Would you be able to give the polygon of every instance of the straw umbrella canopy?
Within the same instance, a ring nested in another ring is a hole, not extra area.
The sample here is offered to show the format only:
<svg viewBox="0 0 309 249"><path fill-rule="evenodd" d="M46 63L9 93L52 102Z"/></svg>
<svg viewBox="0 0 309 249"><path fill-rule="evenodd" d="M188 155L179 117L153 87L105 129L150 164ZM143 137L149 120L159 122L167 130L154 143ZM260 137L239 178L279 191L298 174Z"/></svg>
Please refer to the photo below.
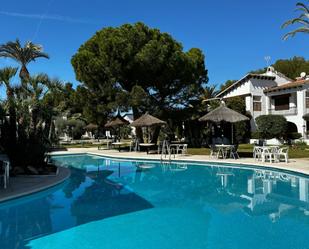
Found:
<svg viewBox="0 0 309 249"><path fill-rule="evenodd" d="M125 120L124 118L119 115L120 116L118 116L115 118L106 123L105 126L107 128L113 128L118 127L129 124L129 121Z"/></svg>
<svg viewBox="0 0 309 249"><path fill-rule="evenodd" d="M89 131L93 130L96 130L98 127L98 125L91 123L86 126L85 127L86 130L91 130Z"/></svg>
<svg viewBox="0 0 309 249"><path fill-rule="evenodd" d="M224 105L222 105L217 108L200 118L199 121L206 121L219 122L223 121L233 123L249 120L249 118L248 117L229 108Z"/></svg>
<svg viewBox="0 0 309 249"><path fill-rule="evenodd" d="M249 120L249 118L248 117L229 108L222 104L222 105L213 110L199 119L199 121L205 122L207 121L216 122L218 123L223 121L227 122L232 123L232 144L233 142L233 123Z"/></svg>
<svg viewBox="0 0 309 249"><path fill-rule="evenodd" d="M148 127L157 126L161 126L166 124L166 122L159 119L147 113L146 113L139 118L132 122L130 125L136 127L147 127L147 134L148 132ZM148 140L150 140L149 138L148 136Z"/></svg>
<svg viewBox="0 0 309 249"><path fill-rule="evenodd" d="M136 127L147 127L161 125L165 125L166 123L166 122L159 119L147 113L138 118L129 125Z"/></svg>
<svg viewBox="0 0 309 249"><path fill-rule="evenodd" d="M105 124L105 128L113 128L117 129L118 127L119 138L120 136L120 127L126 125L130 124L128 123L130 122L125 119L119 114L117 116Z"/></svg>

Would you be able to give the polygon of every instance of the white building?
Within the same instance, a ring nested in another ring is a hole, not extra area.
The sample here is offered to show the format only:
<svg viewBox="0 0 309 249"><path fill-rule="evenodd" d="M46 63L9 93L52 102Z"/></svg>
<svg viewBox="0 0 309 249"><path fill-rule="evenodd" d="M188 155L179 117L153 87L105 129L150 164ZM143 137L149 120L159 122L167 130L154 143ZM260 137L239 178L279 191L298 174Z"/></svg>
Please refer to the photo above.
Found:
<svg viewBox="0 0 309 249"><path fill-rule="evenodd" d="M131 113L125 113L123 116L123 118L129 122L131 124L134 120L133 114ZM136 129L135 127L131 127L131 137L132 135L135 136L136 134Z"/></svg>
<svg viewBox="0 0 309 249"><path fill-rule="evenodd" d="M289 123L289 128L293 130L291 131L301 133L304 139L308 139L309 123L309 78L304 72L300 77L295 80L290 79L281 73L274 70L274 67L269 67L265 73L261 74L248 74L217 95L219 97L224 99L239 96L245 98L246 110L251 113L252 117L251 123L252 131L256 130L255 118L261 115L273 114L282 115L286 118Z"/></svg>

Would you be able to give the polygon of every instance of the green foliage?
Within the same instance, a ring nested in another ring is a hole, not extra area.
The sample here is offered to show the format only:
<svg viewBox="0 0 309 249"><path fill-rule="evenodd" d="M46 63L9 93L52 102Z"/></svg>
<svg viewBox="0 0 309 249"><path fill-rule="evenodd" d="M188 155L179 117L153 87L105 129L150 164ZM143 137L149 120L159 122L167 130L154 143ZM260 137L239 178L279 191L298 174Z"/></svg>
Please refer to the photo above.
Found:
<svg viewBox="0 0 309 249"><path fill-rule="evenodd" d="M234 135L235 139L233 140L238 143L242 142L246 142L247 140L250 136L250 129L251 131L250 121L241 121L243 122L238 122L234 124ZM238 97L234 97L226 100L226 106L238 112L251 118L251 117L246 111L246 107L244 98Z"/></svg>
<svg viewBox="0 0 309 249"><path fill-rule="evenodd" d="M73 138L74 139L80 139L84 132L84 128L86 125L86 123L84 121L76 119L70 119L72 120L68 120L66 124L69 130L68 132Z"/></svg>
<svg viewBox="0 0 309 249"><path fill-rule="evenodd" d="M288 133L287 136L287 138L292 140L299 139L302 137L302 134L301 134L297 132L291 132L293 133Z"/></svg>
<svg viewBox="0 0 309 249"><path fill-rule="evenodd" d="M309 1L308 4L298 2L296 5L297 9L296 10L301 12L301 14L296 18L294 18L285 22L282 26L282 28L285 28L291 25L295 25L296 24L300 25L299 27L292 31L287 33L283 38L285 40L289 38L289 37L293 37L297 34L300 33L309 34Z"/></svg>
<svg viewBox="0 0 309 249"><path fill-rule="evenodd" d="M287 121L285 117L280 115L262 115L258 117L257 116L256 120L258 131L260 135L260 138L265 139L270 139L274 138L281 139L285 136L287 128Z"/></svg>
<svg viewBox="0 0 309 249"><path fill-rule="evenodd" d="M23 81L28 79L30 75L27 69L27 65L32 61L34 61L38 58L49 58L48 54L44 53L41 45L32 43L31 41L26 42L26 43L23 47L18 39L15 41L10 41L5 44L0 45L0 57L4 57L13 59L21 65L21 69L19 75L22 80Z"/></svg>
<svg viewBox="0 0 309 249"><path fill-rule="evenodd" d="M227 80L225 83L220 86L220 91L222 91L226 89L237 81L238 80Z"/></svg>
<svg viewBox="0 0 309 249"><path fill-rule="evenodd" d="M1 117L2 121L0 143L3 150L8 156L13 167L17 166L26 168L27 166L31 166L41 168L46 165L45 159L46 153L52 144L53 123L54 107L49 102L43 101L43 98L48 92L61 90L62 86L59 81L50 78L45 74L41 74L34 76L30 76L19 85L12 85L11 80L16 75L17 68L8 68L0 69L0 83L6 87L6 98L1 109L5 117Z"/></svg>
<svg viewBox="0 0 309 249"><path fill-rule="evenodd" d="M253 131L255 132L251 132L251 138L254 139L260 139L261 137L260 133L257 131Z"/></svg>
<svg viewBox="0 0 309 249"><path fill-rule="evenodd" d="M232 97L234 98L230 98L226 100L226 106L236 111L245 115L246 114L246 110L245 99L241 97Z"/></svg>
<svg viewBox="0 0 309 249"><path fill-rule="evenodd" d="M133 25L126 24L116 28L109 27L99 31L83 45L79 49L71 61L76 74L76 78L83 83L83 87L87 88L91 96L87 101L90 102L103 103L102 109L106 116L119 108L124 109L133 108L134 119L147 110L161 118L170 117L172 112L176 112L200 101L200 96L203 92L203 87L208 81L203 52L195 47L184 53L182 45L166 33L162 33L157 29L152 29L141 23L137 23Z"/></svg>
<svg viewBox="0 0 309 249"><path fill-rule="evenodd" d="M308 149L308 146L306 142L302 141L298 141L294 143L292 148L295 149L304 150Z"/></svg>
<svg viewBox="0 0 309 249"><path fill-rule="evenodd" d="M301 72L309 72L309 60L306 60L302 57L298 57L296 56L290 59L282 59L278 60L272 65L275 69L277 71L283 73L283 74L291 79L295 79L295 78L300 76ZM260 74L265 72L266 68L262 69L260 69L250 72Z"/></svg>
<svg viewBox="0 0 309 249"><path fill-rule="evenodd" d="M273 66L276 70L284 74L288 77L292 79L294 79L297 77L299 77L302 72L309 72L309 60L306 60L302 57L293 57L293 58L285 60L277 60L275 64Z"/></svg>
<svg viewBox="0 0 309 249"><path fill-rule="evenodd" d="M85 128L86 124L83 120L78 119L74 119L72 118L68 120L58 117L55 121L55 125L59 133L59 135L66 133L74 139L80 139L82 135L83 135L85 131L84 126Z"/></svg>

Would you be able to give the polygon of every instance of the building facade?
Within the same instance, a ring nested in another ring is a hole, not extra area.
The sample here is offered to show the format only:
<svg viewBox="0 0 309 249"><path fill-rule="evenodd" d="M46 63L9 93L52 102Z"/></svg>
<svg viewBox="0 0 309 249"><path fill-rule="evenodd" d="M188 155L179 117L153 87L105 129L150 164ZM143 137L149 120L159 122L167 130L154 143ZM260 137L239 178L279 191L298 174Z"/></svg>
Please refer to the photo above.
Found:
<svg viewBox="0 0 309 249"><path fill-rule="evenodd" d="M288 121L290 132L297 132L301 134L304 139L308 139L309 131L309 78L304 72L300 77L295 80L290 79L281 73L276 71L273 67L269 67L265 73L261 74L248 74L218 94L217 97L225 99L238 96L245 98L246 110L252 115L251 126L252 131L256 131L256 124L255 120L258 116L270 114L279 115L283 115Z"/></svg>

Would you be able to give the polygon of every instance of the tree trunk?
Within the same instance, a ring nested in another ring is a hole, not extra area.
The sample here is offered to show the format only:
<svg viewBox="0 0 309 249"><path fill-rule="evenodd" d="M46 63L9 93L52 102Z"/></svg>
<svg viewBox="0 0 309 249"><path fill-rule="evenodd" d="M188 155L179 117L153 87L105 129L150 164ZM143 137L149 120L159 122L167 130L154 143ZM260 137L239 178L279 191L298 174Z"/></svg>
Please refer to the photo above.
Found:
<svg viewBox="0 0 309 249"><path fill-rule="evenodd" d="M25 65L22 65L19 75L20 78L22 82L22 84L26 82L28 81L26 80L28 80L30 76L29 72L26 67Z"/></svg>
<svg viewBox="0 0 309 249"><path fill-rule="evenodd" d="M13 91L12 89L8 89L7 92L8 102L9 108L8 106L9 118L9 134L10 140L9 142L13 149L16 144L17 139L16 132L17 134L16 117L15 103L14 100Z"/></svg>
<svg viewBox="0 0 309 249"><path fill-rule="evenodd" d="M35 103L32 107L31 114L30 129L32 134L36 134L37 126L38 112L38 108L36 104Z"/></svg>

